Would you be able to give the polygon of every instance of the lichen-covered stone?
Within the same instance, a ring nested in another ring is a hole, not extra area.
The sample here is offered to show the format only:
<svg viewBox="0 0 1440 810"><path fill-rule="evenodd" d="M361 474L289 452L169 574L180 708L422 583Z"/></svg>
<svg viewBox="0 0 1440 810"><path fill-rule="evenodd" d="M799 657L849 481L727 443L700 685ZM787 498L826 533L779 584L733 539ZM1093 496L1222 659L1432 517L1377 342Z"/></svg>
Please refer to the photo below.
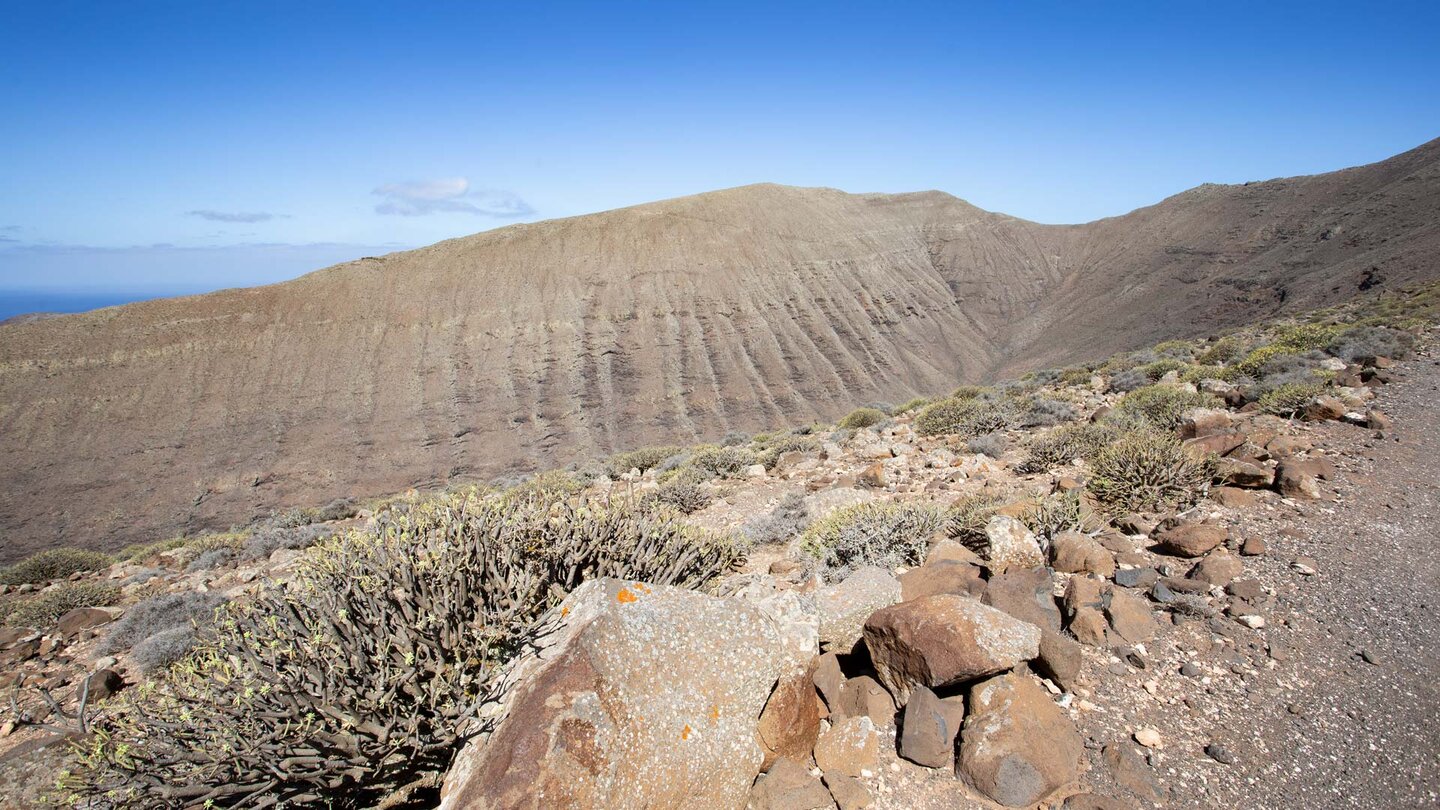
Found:
<svg viewBox="0 0 1440 810"><path fill-rule="evenodd" d="M824 649L847 654L861 638L865 620L876 610L899 602L901 598L901 585L893 575L881 568L870 566L858 569L840 582L823 588L818 593L819 615L819 639Z"/></svg>
<svg viewBox="0 0 1440 810"><path fill-rule="evenodd" d="M1022 673L1013 673L986 680L972 687L969 694L970 711L961 733L958 773L971 787L998 803L1010 807L1027 807L1048 799L1080 776L1083 741L1070 720L1031 677Z"/></svg>
<svg viewBox="0 0 1440 810"><path fill-rule="evenodd" d="M865 624L865 641L880 680L901 707L907 702L911 689L917 684L935 688L1003 671L1037 656L1041 629L971 598L952 595L936 595L887 607L874 613Z"/></svg>
<svg viewBox="0 0 1440 810"><path fill-rule="evenodd" d="M561 609L568 621L560 633L568 639L510 698L507 715L487 742L472 743L445 781L442 807L469 810L571 807L644 807L733 808L743 806L764 758L757 737L758 718L790 656L772 619L742 600L720 599L683 589L606 579L589 582L570 595Z"/></svg>

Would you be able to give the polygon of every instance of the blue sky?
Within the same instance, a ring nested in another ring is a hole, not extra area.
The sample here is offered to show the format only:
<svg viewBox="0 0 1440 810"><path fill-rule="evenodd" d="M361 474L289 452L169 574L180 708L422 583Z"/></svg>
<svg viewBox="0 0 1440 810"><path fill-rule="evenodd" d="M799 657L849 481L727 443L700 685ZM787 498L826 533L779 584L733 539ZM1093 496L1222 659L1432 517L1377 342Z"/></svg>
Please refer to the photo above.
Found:
<svg viewBox="0 0 1440 810"><path fill-rule="evenodd" d="M1294 3L556 3L32 2L0 2L0 294L55 293L56 299L133 298L282 280L330 263L501 226L761 181L888 192L938 188L990 209L1047 222L1075 222L1123 213L1195 185L1317 172L1382 159L1440 135L1440 3Z"/></svg>

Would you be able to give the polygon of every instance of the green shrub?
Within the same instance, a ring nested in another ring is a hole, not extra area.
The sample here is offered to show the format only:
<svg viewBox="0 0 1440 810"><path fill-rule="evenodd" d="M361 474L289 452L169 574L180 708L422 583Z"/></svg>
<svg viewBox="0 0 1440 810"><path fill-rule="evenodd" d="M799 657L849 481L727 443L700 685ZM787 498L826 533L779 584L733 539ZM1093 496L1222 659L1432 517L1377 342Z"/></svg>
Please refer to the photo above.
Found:
<svg viewBox="0 0 1440 810"><path fill-rule="evenodd" d="M814 524L801 537L801 549L819 561L828 580L837 581L858 567L874 565L889 569L920 564L928 551L931 536L944 525L944 512L931 504L883 502L872 501L842 508Z"/></svg>
<svg viewBox="0 0 1440 810"><path fill-rule="evenodd" d="M993 432L1008 427L1015 422L1018 415L1014 405L1010 400L987 397L977 397L965 399L951 399L939 401L928 406L914 420L915 430L921 435L956 434L966 437L971 437Z"/></svg>
<svg viewBox="0 0 1440 810"><path fill-rule="evenodd" d="M1063 426L1050 433L1032 439L1027 448L1026 458L1017 466L1021 473L1039 473L1070 462L1077 458L1090 459L1111 441L1118 437L1119 431L1113 426L1102 423L1085 423Z"/></svg>
<svg viewBox="0 0 1440 810"><path fill-rule="evenodd" d="M682 474L673 478L646 495L645 502L649 505L662 505L673 509L683 514L690 514L704 508L710 504L712 496L702 485L703 481L697 480L699 476Z"/></svg>
<svg viewBox="0 0 1440 810"><path fill-rule="evenodd" d="M1227 381L1234 379L1239 375L1239 370L1232 366L1206 365L1193 365L1186 368L1179 378L1183 381L1193 383L1198 383L1206 379L1213 379Z"/></svg>
<svg viewBox="0 0 1440 810"><path fill-rule="evenodd" d="M128 562L140 562L161 553L183 547L188 539L182 536L178 536L169 539L147 543L131 544L121 549L116 555L117 559Z"/></svg>
<svg viewBox="0 0 1440 810"><path fill-rule="evenodd" d="M465 495L393 508L372 532L352 530L307 552L287 585L265 588L251 601L233 602L219 613L211 639L170 668L166 676L112 697L62 785L66 806L373 806L405 786L439 779L464 741L491 728L477 708L505 690L500 668L541 633L558 598L587 579L606 576L686 587L698 586L726 570L744 553L741 545L686 528L669 516L560 503L529 502Z"/></svg>
<svg viewBox="0 0 1440 810"><path fill-rule="evenodd" d="M1243 355L1245 351L1245 346L1239 338L1234 336L1227 336L1220 339L1198 354L1195 358L1195 362L1202 365L1223 364L1232 362Z"/></svg>
<svg viewBox="0 0 1440 810"><path fill-rule="evenodd" d="M1187 388L1165 385L1153 385L1128 392L1121 400L1116 409L1121 416L1137 418L1161 430L1173 430L1179 425L1182 415L1187 411L1198 408L1217 408L1223 406L1219 399L1210 394L1192 391Z"/></svg>
<svg viewBox="0 0 1440 810"><path fill-rule="evenodd" d="M110 565L113 561L111 556L102 552L73 548L56 548L39 552L21 561L0 570L0 584L12 585L29 584L38 584L67 577L74 573L99 570Z"/></svg>
<svg viewBox="0 0 1440 810"><path fill-rule="evenodd" d="M61 616L75 608L112 605L120 599L120 589L114 585L92 582L67 582L58 585L35 596L16 599L6 603L4 607L5 623L17 626L45 629Z"/></svg>
<svg viewBox="0 0 1440 810"><path fill-rule="evenodd" d="M1324 385L1318 382L1294 382L1282 384L1269 390L1260 396L1257 402L1263 412L1290 418L1302 412L1307 404L1324 392Z"/></svg>
<svg viewBox="0 0 1440 810"><path fill-rule="evenodd" d="M1275 344L1269 344L1253 349L1242 359L1235 364L1237 371L1249 376L1256 376L1260 374L1263 366L1277 358L1283 356L1297 354L1293 349Z"/></svg>
<svg viewBox="0 0 1440 810"><path fill-rule="evenodd" d="M690 467L703 471L711 477L732 477L738 475L748 466L757 462L754 453L745 448L704 446L695 450L688 463Z"/></svg>
<svg viewBox="0 0 1440 810"><path fill-rule="evenodd" d="M1171 358L1184 361L1189 361L1195 357L1195 348L1189 341L1179 340L1169 340L1157 344L1152 348L1153 353L1163 358Z"/></svg>
<svg viewBox="0 0 1440 810"><path fill-rule="evenodd" d="M769 438L756 458L756 463L762 464L766 469L772 469L782 454L793 451L804 452L810 452L819 450L820 442L816 437L807 435L781 434L774 437Z"/></svg>
<svg viewBox="0 0 1440 810"><path fill-rule="evenodd" d="M1083 501L1078 491L1050 493L1037 499L1021 516L1021 521L1036 534L1046 548L1055 536L1067 531L1085 532L1097 528L1098 522Z"/></svg>
<svg viewBox="0 0 1440 810"><path fill-rule="evenodd" d="M588 481L573 473L561 470L551 470L536 474L525 481L506 490L501 497L516 499L536 499L548 501L564 500L580 494L588 485Z"/></svg>
<svg viewBox="0 0 1440 810"><path fill-rule="evenodd" d="M838 427L844 429L858 429L871 427L882 422L888 417L885 412L876 408L862 407L851 412L838 423Z"/></svg>
<svg viewBox="0 0 1440 810"><path fill-rule="evenodd" d="M894 411L895 416L906 413L923 407L931 402L930 398L922 397L916 397L898 406Z"/></svg>
<svg viewBox="0 0 1440 810"><path fill-rule="evenodd" d="M988 540L985 529L990 520L1005 502L1004 498L984 493L964 496L957 499L946 512L944 528L947 535L978 553L983 550Z"/></svg>
<svg viewBox="0 0 1440 810"><path fill-rule="evenodd" d="M671 457L684 452L684 449L676 446L651 446L617 454L611 458L607 464L607 471L612 478L617 478L637 468L642 473L659 465Z"/></svg>
<svg viewBox="0 0 1440 810"><path fill-rule="evenodd" d="M1096 454L1087 487L1099 502L1116 511L1154 511L1195 502L1203 493L1203 487L1212 477L1213 463L1207 459L1198 459L1172 434L1149 431L1135 431L1110 444Z"/></svg>
<svg viewBox="0 0 1440 810"><path fill-rule="evenodd" d="M1090 368L1082 366L1065 368L1061 373L1058 382L1065 385L1087 385L1094 373Z"/></svg>
<svg viewBox="0 0 1440 810"><path fill-rule="evenodd" d="M1282 327L1274 331L1272 344L1297 352L1302 352L1325 347L1340 333L1342 327L1312 323Z"/></svg>
<svg viewBox="0 0 1440 810"><path fill-rule="evenodd" d="M967 384L957 387L950 396L950 399L962 400L974 399L992 390L987 387Z"/></svg>
<svg viewBox="0 0 1440 810"><path fill-rule="evenodd" d="M1149 380L1154 381L1161 379L1164 375L1172 371L1180 372L1187 368L1188 364L1182 360L1171 358L1164 358L1141 366L1139 369Z"/></svg>

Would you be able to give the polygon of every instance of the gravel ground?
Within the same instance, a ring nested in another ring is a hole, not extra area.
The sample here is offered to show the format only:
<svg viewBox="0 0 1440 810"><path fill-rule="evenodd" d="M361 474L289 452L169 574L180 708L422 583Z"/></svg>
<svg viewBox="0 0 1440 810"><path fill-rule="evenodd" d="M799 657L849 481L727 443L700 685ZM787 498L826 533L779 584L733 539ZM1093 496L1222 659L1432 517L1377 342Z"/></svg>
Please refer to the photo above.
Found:
<svg viewBox="0 0 1440 810"><path fill-rule="evenodd" d="M1169 629L1148 646L1145 669L1111 659L1109 674L1097 673L1094 702L1100 707L1079 722L1092 747L1091 786L1097 792L1147 807L1344 808L1411 808L1440 806L1440 692L1434 667L1440 662L1440 567L1436 553L1440 524L1440 363L1433 352L1405 365L1405 378L1381 391L1378 406L1394 419L1394 429L1380 439L1370 431L1337 423L1301 427L1340 469L1328 500L1297 504L1267 494L1257 508L1231 513L1233 535L1262 538L1269 547L1264 555L1245 559L1245 576L1264 584L1267 626L1253 631L1223 617ZM1166 743L1160 749L1144 750L1130 736L1146 726L1159 730ZM1225 764L1205 752L1212 744L1221 746ZM1129 767L1114 767L1123 751ZM1189 677L1179 671L1188 661L1193 666Z"/></svg>

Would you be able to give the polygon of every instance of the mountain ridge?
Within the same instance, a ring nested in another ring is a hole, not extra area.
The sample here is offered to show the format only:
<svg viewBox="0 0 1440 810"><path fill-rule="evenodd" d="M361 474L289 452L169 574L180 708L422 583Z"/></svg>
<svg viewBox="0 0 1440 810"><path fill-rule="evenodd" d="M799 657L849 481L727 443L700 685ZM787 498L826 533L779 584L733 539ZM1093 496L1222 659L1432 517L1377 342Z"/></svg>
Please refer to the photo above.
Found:
<svg viewBox="0 0 1440 810"><path fill-rule="evenodd" d="M334 265L279 284L146 302L3 327L0 338L0 519L9 557L64 540L109 548L164 532L230 525L284 506L551 467L650 442L683 442L834 417L859 402L942 392L956 384L1097 357L1169 337L1191 337L1263 317L1344 300L1365 289L1434 279L1440 243L1439 139L1383 162L1325 174L1191 189L1129 213L1078 225L1041 224L982 209L943 191L867 195L760 183L563 219L512 225L419 248Z"/></svg>

